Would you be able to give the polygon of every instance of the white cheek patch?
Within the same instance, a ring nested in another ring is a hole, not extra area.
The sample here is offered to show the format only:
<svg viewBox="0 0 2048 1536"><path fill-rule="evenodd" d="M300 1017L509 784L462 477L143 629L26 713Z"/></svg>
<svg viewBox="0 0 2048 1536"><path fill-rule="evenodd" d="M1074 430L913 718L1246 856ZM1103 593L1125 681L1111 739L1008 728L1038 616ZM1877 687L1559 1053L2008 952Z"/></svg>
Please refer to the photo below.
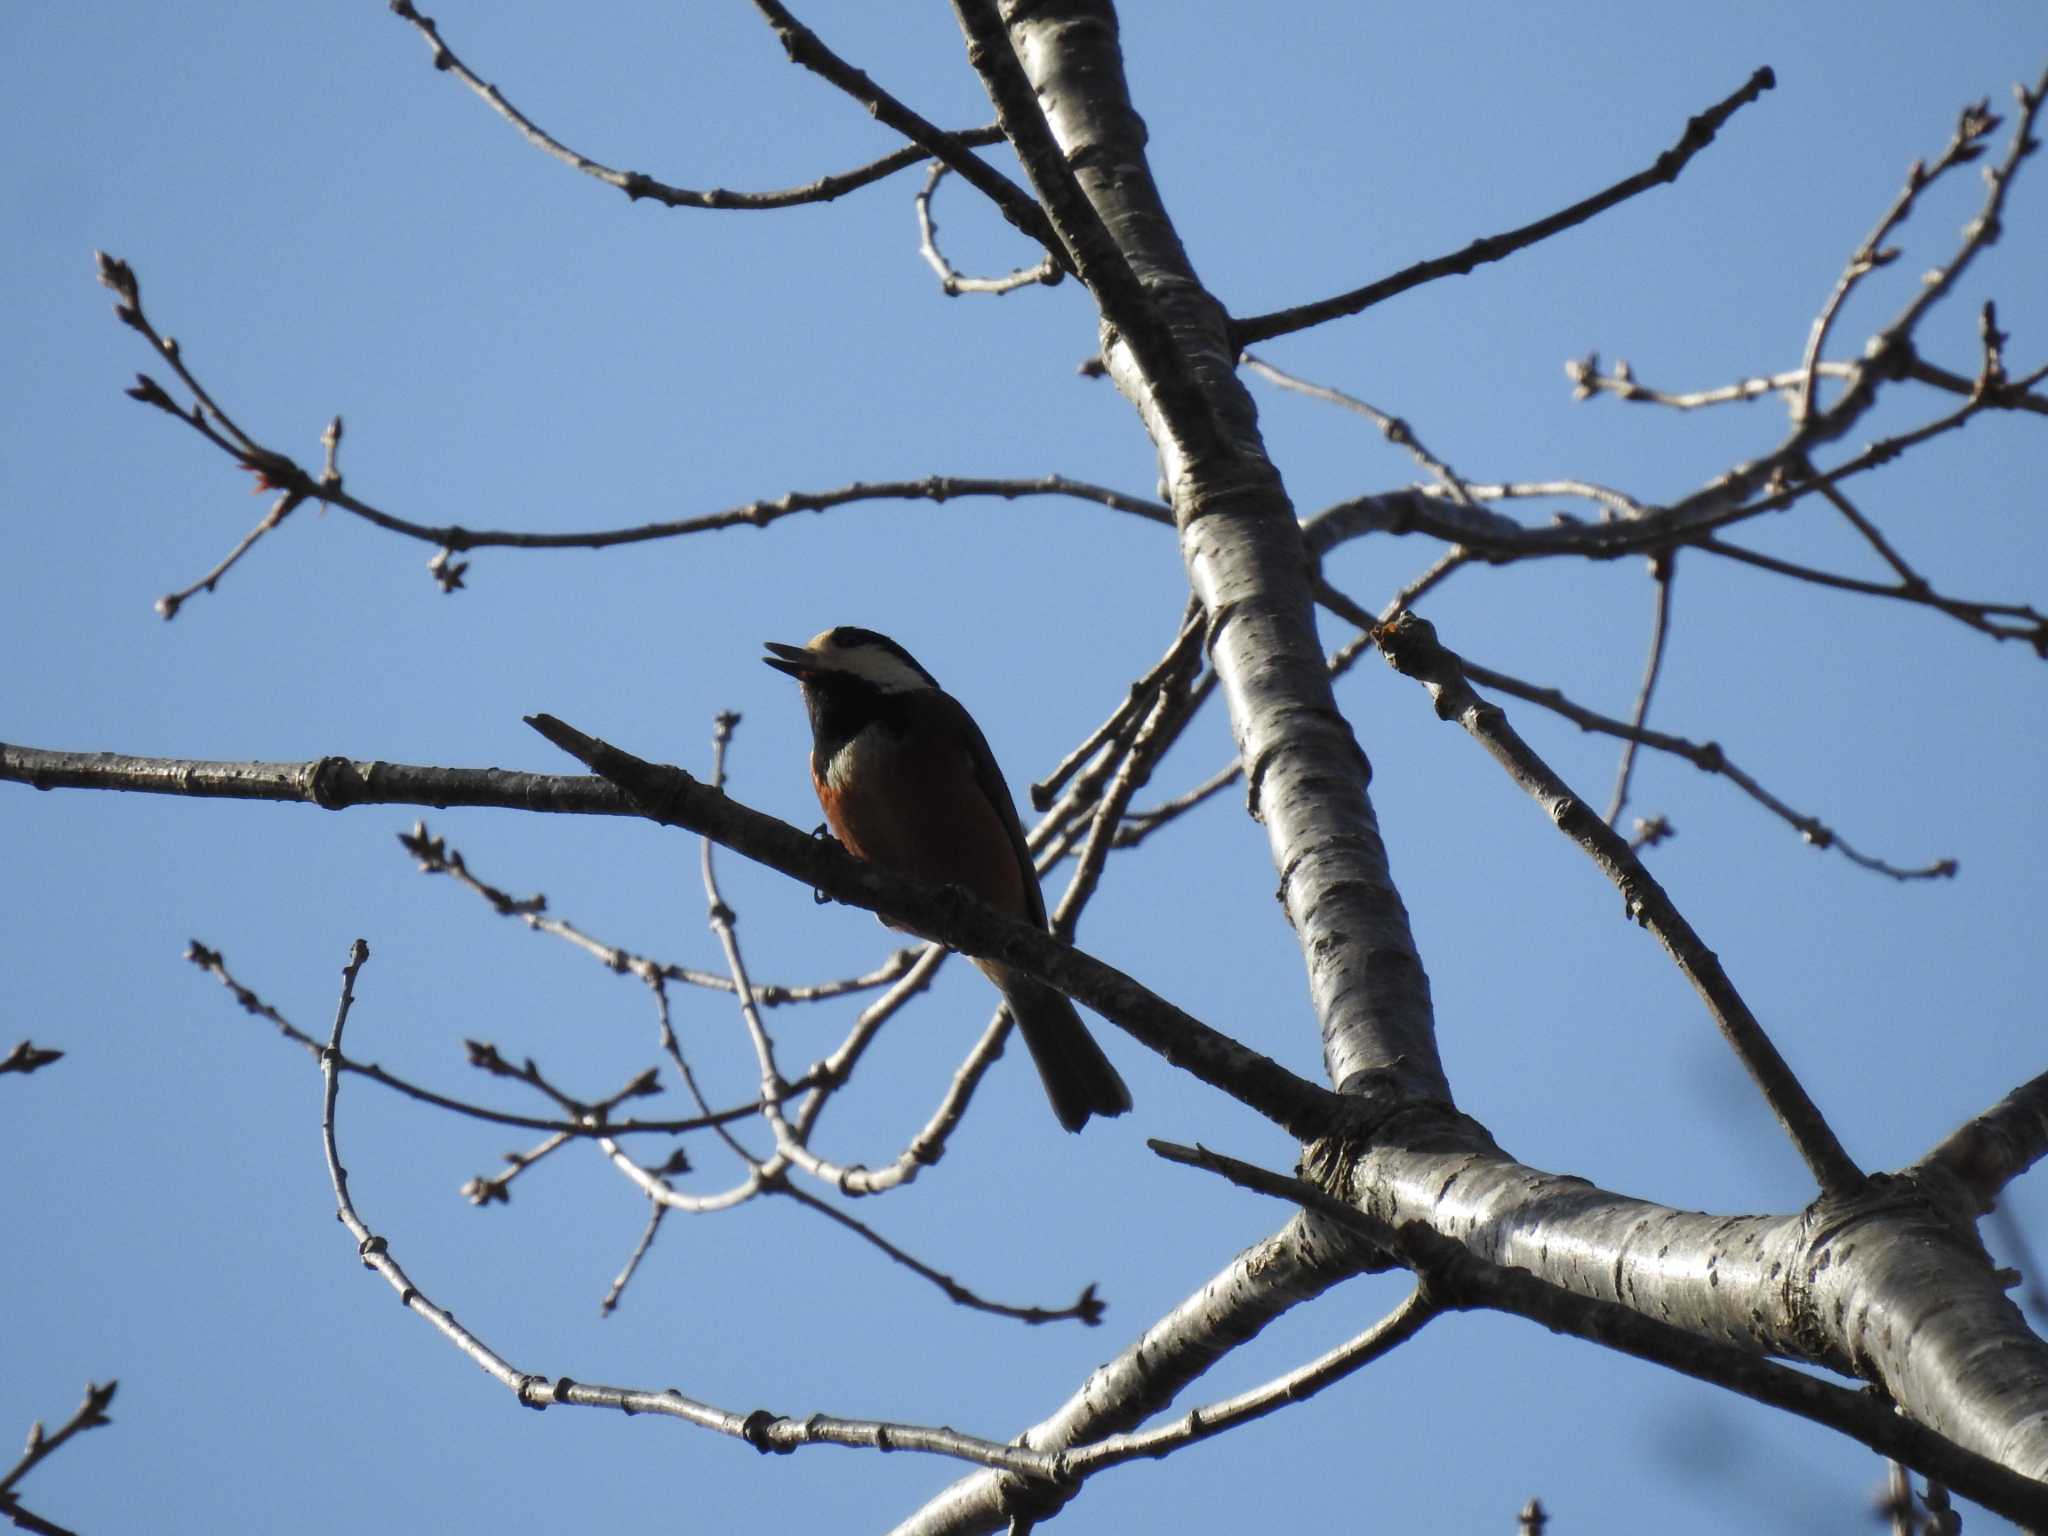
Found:
<svg viewBox="0 0 2048 1536"><path fill-rule="evenodd" d="M831 670L859 679L885 694L914 692L932 686L918 670L890 652L874 647L845 648L818 645L823 636L815 638L808 647L830 665Z"/></svg>

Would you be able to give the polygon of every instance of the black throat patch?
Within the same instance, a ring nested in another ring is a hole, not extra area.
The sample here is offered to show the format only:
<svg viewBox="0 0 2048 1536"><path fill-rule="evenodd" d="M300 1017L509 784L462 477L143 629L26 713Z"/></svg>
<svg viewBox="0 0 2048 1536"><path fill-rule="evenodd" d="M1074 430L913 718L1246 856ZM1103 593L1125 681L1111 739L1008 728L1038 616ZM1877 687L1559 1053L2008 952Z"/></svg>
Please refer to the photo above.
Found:
<svg viewBox="0 0 2048 1536"><path fill-rule="evenodd" d="M830 761L850 740L871 727L878 727L893 735L901 735L907 727L912 694L885 692L867 680L840 673L819 673L803 679L802 691L814 734L814 754L820 766Z"/></svg>

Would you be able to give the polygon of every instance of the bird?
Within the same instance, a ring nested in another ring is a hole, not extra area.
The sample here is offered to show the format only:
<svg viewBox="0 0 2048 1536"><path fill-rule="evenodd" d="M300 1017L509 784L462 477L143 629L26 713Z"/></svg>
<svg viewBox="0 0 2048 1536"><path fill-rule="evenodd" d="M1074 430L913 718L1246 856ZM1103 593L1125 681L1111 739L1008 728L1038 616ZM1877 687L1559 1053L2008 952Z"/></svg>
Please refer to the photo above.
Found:
<svg viewBox="0 0 2048 1536"><path fill-rule="evenodd" d="M1045 902L1011 795L987 741L972 716L901 645L874 630L842 625L821 632L801 646L766 641L764 663L798 680L812 728L811 779L831 832L850 853L895 873L926 882L958 886L1000 912L1046 928ZM1092 1116L1120 1116L1132 1107L1128 1088L1064 994L999 962L977 958L972 962L996 985L1018 1026L1061 1126L1078 1133Z"/></svg>

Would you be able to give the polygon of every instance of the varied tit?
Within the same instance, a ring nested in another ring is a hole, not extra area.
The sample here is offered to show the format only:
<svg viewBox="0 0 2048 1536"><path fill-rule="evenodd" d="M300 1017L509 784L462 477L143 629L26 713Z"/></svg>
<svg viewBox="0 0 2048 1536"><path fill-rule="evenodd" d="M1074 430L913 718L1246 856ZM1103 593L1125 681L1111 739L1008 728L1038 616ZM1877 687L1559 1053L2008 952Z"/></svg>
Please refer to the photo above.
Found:
<svg viewBox="0 0 2048 1536"><path fill-rule="evenodd" d="M812 781L829 827L849 852L903 875L930 883L958 885L999 911L1045 928L1047 911L1011 796L989 747L972 717L899 644L871 630L842 626L822 632L802 647L768 642L766 664L798 679L813 728ZM1132 1106L1127 1088L1064 994L994 961L973 961L1000 990L1029 1049L1060 1124L1078 1132L1092 1115L1119 1116Z"/></svg>

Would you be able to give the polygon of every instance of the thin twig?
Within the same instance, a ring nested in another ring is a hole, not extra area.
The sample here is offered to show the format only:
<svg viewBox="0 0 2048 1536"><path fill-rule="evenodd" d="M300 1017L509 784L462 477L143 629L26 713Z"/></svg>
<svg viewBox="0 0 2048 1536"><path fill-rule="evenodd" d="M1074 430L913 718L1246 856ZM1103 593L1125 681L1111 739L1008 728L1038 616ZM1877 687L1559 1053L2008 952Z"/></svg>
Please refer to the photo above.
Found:
<svg viewBox="0 0 2048 1536"><path fill-rule="evenodd" d="M1032 267L1019 269L1001 278L981 278L964 276L953 267L937 245L937 222L930 209L937 186L950 169L941 161L933 161L924 185L913 201L920 234L920 254L940 279L942 291L949 297L965 294L1004 295L1026 286L1058 284L1065 274L1049 254Z"/></svg>
<svg viewBox="0 0 2048 1536"><path fill-rule="evenodd" d="M1440 277L1465 274L1581 223L1653 187L1675 181L1689 160L1713 141L1721 127L1739 110L1776 84L1771 69L1760 67L1738 91L1689 121L1680 139L1647 169L1542 220L1496 235L1476 240L1458 252L1424 261L1363 287L1319 301L1232 322L1233 341L1239 348L1358 312Z"/></svg>
<svg viewBox="0 0 2048 1536"><path fill-rule="evenodd" d="M502 1111L426 1089L377 1065L338 1055L335 1069L361 1076L415 1101L494 1124L589 1139L642 1134L676 1135L750 1117L758 1112L758 1105L746 1104L688 1119L613 1121L601 1126L583 1121L559 1121ZM321 1045L230 973L221 952L193 939L184 957L216 978L233 996L244 1011L270 1022L285 1039L318 1057Z"/></svg>
<svg viewBox="0 0 2048 1536"><path fill-rule="evenodd" d="M923 149L926 156L939 159L990 198L1011 223L1064 265L1069 257L1040 206L1026 191L969 150L962 142L923 118L825 45L813 31L801 23L777 0L754 0L755 6L772 27L791 61L819 75L865 108L868 114Z"/></svg>
<svg viewBox="0 0 2048 1536"><path fill-rule="evenodd" d="M685 984L702 989L730 993L734 985L727 975L659 961L589 935L568 921L548 916L545 895L517 897L477 875L459 850L449 846L444 838L432 834L422 820L397 838L423 874L446 875L484 899L498 915L517 919L533 931L556 937L585 952L612 973ZM897 949L876 969L860 975L798 985L766 984L757 986L754 999L762 1008L828 1000L889 986L906 973L922 951L919 947Z"/></svg>
<svg viewBox="0 0 2048 1536"><path fill-rule="evenodd" d="M104 1384L88 1383L81 1405L55 1433L46 1434L40 1419L32 1423L24 1452L15 1465L0 1477L0 1515L17 1527L44 1536L75 1536L72 1532L29 1511L20 1502L15 1490L28 1473L77 1435L113 1422L106 1411L117 1392L118 1382L111 1379Z"/></svg>
<svg viewBox="0 0 2048 1536"><path fill-rule="evenodd" d="M849 1214L785 1180L770 1187L770 1192L784 1195L856 1235L900 1265L932 1283L957 1305L1034 1325L1063 1321L1079 1321L1090 1327L1099 1325L1107 1306L1097 1297L1095 1283L1085 1285L1074 1303L1060 1308L1010 1305L985 1298L944 1273L923 1262Z"/></svg>
<svg viewBox="0 0 2048 1536"><path fill-rule="evenodd" d="M1988 99L1962 109L1952 139L1931 167L1917 159L1909 167L1906 184L1871 232L1852 255L1813 322L1800 367L1801 379L1791 412L1794 423L1802 423L1812 417L1822 349L1842 304L1866 275L1897 260L1899 252L1882 244L1909 215L1921 194L1948 171L1981 157L1984 140L2001 121L1989 112Z"/></svg>
<svg viewBox="0 0 2048 1536"><path fill-rule="evenodd" d="M1820 819L1794 810L1731 760L1718 742L1698 742L1672 734L1634 726L1579 705L1555 688L1538 686L1472 661L1463 662L1465 675L1478 684L1534 703L1589 731L1608 735L1680 757L1707 773L1723 776L1752 799L1799 832L1809 845L1822 850L1833 849L1859 866L1902 882L1954 877L1960 867L1954 859L1944 858L1919 867L1902 867L1860 852ZM1673 834L1669 824L1656 817L1646 824L1635 845L1658 842Z"/></svg>
<svg viewBox="0 0 2048 1536"><path fill-rule="evenodd" d="M1447 463L1431 453L1404 419L1390 414L1351 394L1286 372L1246 351L1240 355L1242 364L1274 384L1347 409L1372 421L1389 443L1406 449L1436 480L1454 501L1470 509L1474 504L1463 481Z"/></svg>
<svg viewBox="0 0 2048 1536"><path fill-rule="evenodd" d="M830 1180L837 1171L808 1151L783 1113L783 1104L792 1094L778 1067L774 1044L754 1000L752 987L738 940L736 914L724 900L717 879L713 840L704 836L700 840L700 875L707 901L709 926L724 952L741 1018L754 1050L759 1073L763 1118L775 1139L778 1154L818 1178ZM722 791L725 780L725 759L739 716L727 710L715 717L711 788ZM834 1085L821 1085L820 1091L830 1091Z"/></svg>
<svg viewBox="0 0 2048 1536"><path fill-rule="evenodd" d="M1401 1346L1442 1313L1441 1307L1417 1287L1402 1303L1364 1332L1277 1379L1230 1398L1191 1409L1173 1422L1146 1430L1105 1437L1067 1453L1068 1466L1080 1477L1140 1457L1157 1459L1307 1399Z"/></svg>
<svg viewBox="0 0 2048 1536"><path fill-rule="evenodd" d="M1831 482L1823 481L1817 487L1819 495L1837 510L1896 573L1904 586L1925 590L1929 585L1902 557L1878 528L1857 509L1840 488Z"/></svg>
<svg viewBox="0 0 2048 1536"><path fill-rule="evenodd" d="M622 1299L625 1290L637 1273L641 1264L649 1252L669 1209L659 1202L649 1201L649 1216L640 1236L626 1262L601 1301L600 1312L602 1316L610 1316L616 1309Z"/></svg>
<svg viewBox="0 0 2048 1536"><path fill-rule="evenodd" d="M1200 643L1203 615L1198 599L1190 598L1184 611L1180 630L1160 661L1130 685L1125 696L1107 719L1044 777L1030 785L1029 798L1034 808L1042 813L1050 809L1054 797L1082 765L1106 745L1125 740L1133 730L1138 716L1148 705L1166 678L1183 668L1189 648Z"/></svg>
<svg viewBox="0 0 2048 1536"><path fill-rule="evenodd" d="M357 1211L338 1149L336 1115L342 1073L337 1066L357 972L368 957L368 947L359 939L351 950L332 1032L322 1051L324 1089L321 1113L322 1142L340 1221L355 1240L362 1264L382 1277L400 1297L402 1304L513 1394L523 1406L540 1409L558 1405L605 1407L631 1414L652 1413L675 1418L741 1440L762 1451L787 1452L813 1445L832 1444L882 1450L909 1450L951 1457L1035 1479L1058 1481L1057 1457L982 1440L945 1428L810 1415L797 1420L758 1409L744 1414L688 1399L677 1392L596 1385L519 1370L420 1289L392 1256L387 1240L372 1232Z"/></svg>
<svg viewBox="0 0 2048 1536"><path fill-rule="evenodd" d="M1643 677L1630 719L1631 734L1625 736L1615 785L1609 806L1603 818L1610 827L1615 825L1626 805L1637 750L1661 669L1669 627L1672 589L1676 565L1676 551L1650 558L1650 572L1654 588L1653 624L1649 652Z"/></svg>
<svg viewBox="0 0 2048 1536"><path fill-rule="evenodd" d="M714 1132L747 1170L738 1185L713 1194L675 1198L667 1180L671 1167L648 1169L635 1164L651 1183L666 1193L657 1204L702 1213L744 1202L760 1192L765 1163L741 1143L732 1123L714 1125ZM688 1092L701 1111L709 1111L709 1102L675 1032L666 984L658 975L645 977L656 1007L659 1046L676 1067ZM616 1167L626 1161L613 1142L599 1142ZM826 1085L815 1076L803 1086L815 1088Z"/></svg>
<svg viewBox="0 0 2048 1536"><path fill-rule="evenodd" d="M2016 640L2026 644L2048 659L2048 615L2027 604L1947 597L1910 582L1888 585L1800 564L1710 536L1691 540L1694 546L1721 557L1818 586L1894 600L1934 609L1976 631L2001 641Z"/></svg>
<svg viewBox="0 0 2048 1536"><path fill-rule="evenodd" d="M453 561L454 555L481 548L609 548L742 526L764 527L791 515L875 500L923 500L941 504L958 498L992 496L1007 500L1054 495L1089 501L1171 528L1173 511L1159 502L1054 474L1033 479L931 475L918 479L855 483L823 491L794 491L695 517L581 532L524 532L423 524L394 515L347 492L333 462L340 435L331 422L322 437L327 459L317 476L291 457L257 442L230 419L191 371L176 342L159 334L142 308L137 275L126 262L95 252L100 283L117 293L116 316L169 360L195 401L191 407L180 406L162 386L145 374L125 393L188 426L258 479L258 489L277 489L298 501L315 501L350 513L383 530L437 546L430 568L446 590L460 588L467 564Z"/></svg>
<svg viewBox="0 0 2048 1536"><path fill-rule="evenodd" d="M1400 613L1409 610L1425 595L1472 562L1472 553L1461 546L1453 545L1442 553L1423 571L1397 591L1379 611L1379 622L1389 622ZM1346 645L1333 658L1331 669L1333 676L1340 675L1355 659Z"/></svg>
<svg viewBox="0 0 2048 1536"><path fill-rule="evenodd" d="M1835 402L1797 422L1774 448L1733 468L1676 502L1660 507L1621 508L1619 521L1534 528L1475 515L1465 507L1432 508L1423 493L1357 499L1312 520L1327 543L1374 529L1427 532L1490 560L1571 555L1605 558L1631 553L1655 553L1683 543L1708 543L1717 529L1792 505L1819 488L1888 463L1900 454L1960 427L1986 409L2019 409L2048 372L2048 366L2017 380L1982 371L1959 409L1915 429L1883 440L1816 476L1810 468L1814 449L1845 437L1872 407L1885 386L1915 375L1914 332L1933 304L1948 294L1977 256L2000 236L2004 202L2021 163L2037 146L2032 130L2048 85L2047 70L2033 89L2016 88L2020 106L2007 151L1997 165L1985 167L1986 197L1947 262L1928 271L1903 308L1865 344L1862 357L1843 372L1844 387ZM1986 632L2039 644L2048 656L2048 625L1998 628L1978 623ZM1510 488L1467 484L1471 498L1482 502ZM1883 596L1918 596L1876 587ZM1583 385L1593 369L1573 376Z"/></svg>
<svg viewBox="0 0 2048 1536"><path fill-rule="evenodd" d="M1091 818L1088 834L1075 871L1053 915L1051 925L1054 934L1071 942L1081 913L1096 888L1131 798L1149 781L1154 766L1178 736L1200 704L1189 684L1189 676L1200 664L1200 624L1189 623L1168 659L1168 668L1160 674L1148 714L1123 755L1110 785Z"/></svg>
<svg viewBox="0 0 2048 1536"><path fill-rule="evenodd" d="M504 1160L508 1166L503 1172L489 1177L478 1175L464 1182L459 1192L473 1204L481 1208L496 1204L507 1204L510 1200L510 1186L521 1174L571 1142L573 1138L568 1133L557 1132L529 1151L504 1154Z"/></svg>
<svg viewBox="0 0 2048 1536"><path fill-rule="evenodd" d="M185 601L201 592L212 593L224 575L265 535L277 527L302 502L302 498L288 491L277 499L262 519L207 573L188 586L160 597L154 605L156 612L167 621L174 619Z"/></svg>
<svg viewBox="0 0 2048 1536"><path fill-rule="evenodd" d="M637 172L619 171L564 145L511 104L497 87L477 75L450 49L434 19L421 15L408 0L392 0L391 9L423 35L432 51L433 67L458 79L509 123L531 144L561 162L637 200L646 199L670 206L718 210L771 210L830 201L914 165L927 157L928 151L914 143L853 170L824 176L805 185L762 192L745 192L716 187L700 191L674 186ZM1002 142L1001 129L994 124L946 135L962 147L983 147Z"/></svg>
<svg viewBox="0 0 2048 1536"><path fill-rule="evenodd" d="M1777 393L1795 397L1805 375L1800 369L1747 377L1732 384L1691 391L1665 391L1640 384L1625 361L1617 361L1611 374L1601 371L1597 352L1564 365L1579 400L1602 394L1611 394L1625 401L1654 404L1684 412L1723 404L1747 402ZM1905 369L1904 378L1966 398L1976 392L1976 379L1940 367L1914 355ZM2002 401L2005 408L2048 415L2048 397L2021 391ZM1821 379L1846 379L1854 376L1857 364L1821 361L1814 370Z"/></svg>
<svg viewBox="0 0 2048 1536"><path fill-rule="evenodd" d="M599 1101L585 1101L564 1091L549 1079L530 1056L516 1064L504 1056L492 1042L466 1037L464 1043L469 1065L489 1075L519 1081L547 1097L579 1123L603 1124L617 1105L634 1098L658 1095L663 1091L656 1068L648 1068L635 1075L625 1086Z"/></svg>

